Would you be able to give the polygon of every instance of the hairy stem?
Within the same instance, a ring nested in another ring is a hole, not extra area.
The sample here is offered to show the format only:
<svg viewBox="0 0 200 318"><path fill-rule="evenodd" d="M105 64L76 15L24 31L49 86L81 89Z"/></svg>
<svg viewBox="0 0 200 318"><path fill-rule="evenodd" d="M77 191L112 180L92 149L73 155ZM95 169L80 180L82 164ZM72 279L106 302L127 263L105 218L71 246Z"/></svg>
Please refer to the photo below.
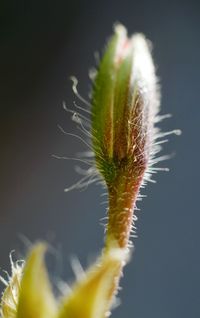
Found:
<svg viewBox="0 0 200 318"><path fill-rule="evenodd" d="M129 240L132 227L134 210L136 200L143 175L143 173L136 177L134 177L134 172L128 169L119 174L114 183L108 188L109 196L108 224L107 230L106 243L106 250L114 246L122 248L128 247Z"/></svg>

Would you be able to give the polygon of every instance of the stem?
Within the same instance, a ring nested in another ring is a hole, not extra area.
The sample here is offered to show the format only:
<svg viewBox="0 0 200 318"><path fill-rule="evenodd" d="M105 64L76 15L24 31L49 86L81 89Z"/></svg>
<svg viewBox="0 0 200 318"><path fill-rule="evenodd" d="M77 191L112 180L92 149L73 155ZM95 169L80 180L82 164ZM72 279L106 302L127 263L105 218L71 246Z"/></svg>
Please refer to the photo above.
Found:
<svg viewBox="0 0 200 318"><path fill-rule="evenodd" d="M135 174L127 168L128 171L123 171L123 173L120 173L113 184L108 187L109 197L108 223L106 241L106 250L114 246L122 248L126 248L128 246L133 219L134 208L142 178L143 177L143 173L136 177L133 177Z"/></svg>
<svg viewBox="0 0 200 318"><path fill-rule="evenodd" d="M113 248L128 248L129 239L132 226L134 209L135 204L144 173L144 169L143 168L138 175L135 170L127 168L129 169L122 169L112 185L108 186L109 201L108 220L107 232L106 237L105 244L105 248L104 252L107 253ZM118 272L116 272L116 275L110 288L110 293L108 299L110 299L110 303L112 302L114 295L116 295L118 289L119 283L125 263L122 261L119 265Z"/></svg>

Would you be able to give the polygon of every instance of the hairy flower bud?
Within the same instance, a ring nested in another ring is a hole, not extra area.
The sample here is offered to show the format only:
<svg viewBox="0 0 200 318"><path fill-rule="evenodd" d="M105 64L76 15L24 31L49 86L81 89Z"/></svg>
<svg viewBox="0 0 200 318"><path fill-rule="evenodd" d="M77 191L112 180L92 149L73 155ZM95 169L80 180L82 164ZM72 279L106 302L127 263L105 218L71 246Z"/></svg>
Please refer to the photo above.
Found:
<svg viewBox="0 0 200 318"><path fill-rule="evenodd" d="M123 26L117 25L115 28L115 34L110 40L104 55L100 64L94 84L94 89L92 103L92 122L93 144L96 157L97 165L108 185L115 177L119 169L127 163L135 169L135 173L140 174L144 171L148 163L150 148L153 137L153 126L154 118L157 112L159 102L154 67L149 50L149 45L145 38L142 34L137 34L129 39Z"/></svg>
<svg viewBox="0 0 200 318"><path fill-rule="evenodd" d="M159 96L154 67L150 52L149 43L142 34L136 34L129 38L127 36L126 29L121 25L117 25L113 36L109 41L95 78L92 100L92 125L93 147L96 159L96 165L104 179L108 187L109 193L109 210L113 212L109 214L108 233L110 228L115 232L114 236L120 246L123 247L127 244L128 236L132 222L132 218L131 214L136 197L146 169L153 152L153 142L155 138L155 130L154 125L155 119L159 106Z"/></svg>

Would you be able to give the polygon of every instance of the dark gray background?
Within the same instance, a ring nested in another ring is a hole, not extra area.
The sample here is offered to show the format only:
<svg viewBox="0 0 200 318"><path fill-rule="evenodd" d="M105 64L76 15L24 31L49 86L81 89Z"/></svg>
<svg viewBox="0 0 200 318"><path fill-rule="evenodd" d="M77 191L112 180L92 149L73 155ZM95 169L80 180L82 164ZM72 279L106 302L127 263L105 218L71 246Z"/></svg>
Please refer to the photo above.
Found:
<svg viewBox="0 0 200 318"><path fill-rule="evenodd" d="M103 244L103 227L99 225L100 218L104 217L106 207L101 204L101 188L93 185L83 192L75 191L64 194L63 189L76 181L78 177L73 168L75 163L52 159L51 154L72 156L84 148L78 141L71 137L64 136L57 128L57 124L62 125L67 131L76 132L75 126L70 119L70 115L63 111L62 106L63 99L71 106L74 99L68 77L73 74L77 76L80 81L79 89L82 95L87 96L90 86L87 74L89 68L95 64L94 57L95 50L101 52L107 38L112 32L112 26L115 21L120 21L126 25L130 33L138 31L144 32L154 45L154 55L162 87L162 113L172 113L174 117L161 123L163 130L182 129L183 133L181 137L171 137L169 143L165 145L163 153L177 153L172 159L163 165L170 168L170 173L160 173L156 176L157 184L149 184L143 192L148 195L139 206L143 212L138 212L137 231L139 238L134 240L135 250L131 263L126 267L125 276L121 283L123 290L119 294L123 304L113 312L113 317L162 318L177 318L200 317L200 266L199 245L200 241L199 186L199 166L200 156L199 145L200 43L200 6L198 1L119 1L115 0L61 1L42 0L26 1L6 1L0 3L0 133L0 267L9 270L8 253L15 248L18 254L25 252L28 238L32 243L38 239L46 239L56 248L49 260L50 267L53 277L60 276L68 281L73 281L73 276L70 264L70 255L77 255L84 267L97 255Z"/></svg>

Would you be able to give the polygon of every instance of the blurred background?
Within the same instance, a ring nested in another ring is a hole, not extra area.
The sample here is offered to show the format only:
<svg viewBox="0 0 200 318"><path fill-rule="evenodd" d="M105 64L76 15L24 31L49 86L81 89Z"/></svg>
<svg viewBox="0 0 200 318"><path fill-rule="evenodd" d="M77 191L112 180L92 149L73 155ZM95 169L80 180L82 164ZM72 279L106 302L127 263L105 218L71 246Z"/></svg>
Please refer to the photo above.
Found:
<svg viewBox="0 0 200 318"><path fill-rule="evenodd" d="M0 3L0 144L1 151L0 162L0 263L1 269L9 270L9 251L16 250L14 257L23 256L30 243L40 239L48 241L53 248L49 258L49 267L54 282L59 276L71 283L75 278L69 261L73 255L77 256L84 268L96 257L103 245L104 228L100 224L100 219L105 216L106 206L101 204L103 200L101 187L93 185L84 191L64 193L64 189L77 181L79 177L75 171L76 162L52 159L52 154L73 157L80 151L86 150L83 144L75 138L64 135L58 128L59 124L68 132L77 133L76 125L71 121L71 115L63 110L62 102L73 108L74 97L69 79L72 74L79 78L79 92L88 99L91 83L88 77L88 70L95 65L94 53L102 51L108 37L112 32L113 23L119 21L127 27L130 33L143 31L153 44L153 54L162 87L162 114L169 113L173 114L173 118L163 121L160 125L164 131L179 128L184 132L181 137L170 136L170 142L164 146L163 154L174 154L173 158L162 165L170 167L170 173L159 173L156 177L157 184L150 184L141 192L148 196L137 206L142 210L137 212L137 230L138 238L134 239L135 251L122 279L120 297L122 304L113 313L114 318L127 317L177 318L200 317L200 263L199 246L200 242L199 183L200 172L199 127L200 112L199 101L200 83L199 79L200 69L200 1L189 1L105 0L97 1L91 0L55 1L47 0L11 1L7 0Z"/></svg>

